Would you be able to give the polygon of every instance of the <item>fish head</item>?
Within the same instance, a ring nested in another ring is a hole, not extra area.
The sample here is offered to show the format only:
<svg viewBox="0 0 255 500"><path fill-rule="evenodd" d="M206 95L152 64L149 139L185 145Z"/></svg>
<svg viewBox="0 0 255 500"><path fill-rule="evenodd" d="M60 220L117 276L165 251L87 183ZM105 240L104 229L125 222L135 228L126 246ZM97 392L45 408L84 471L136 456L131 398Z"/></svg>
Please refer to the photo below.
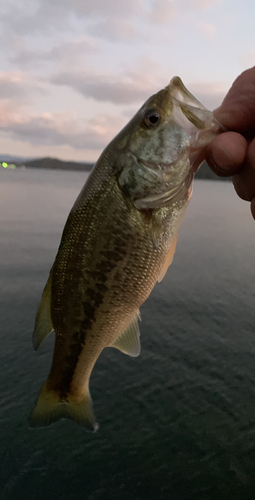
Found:
<svg viewBox="0 0 255 500"><path fill-rule="evenodd" d="M223 129L211 112L202 105L186 88L179 77L173 77L168 86L149 98L132 119L113 141L114 146L118 152L118 181L121 188L133 201L137 208L157 208L169 205L175 199L190 192L193 178L196 171L203 160L205 147Z"/></svg>

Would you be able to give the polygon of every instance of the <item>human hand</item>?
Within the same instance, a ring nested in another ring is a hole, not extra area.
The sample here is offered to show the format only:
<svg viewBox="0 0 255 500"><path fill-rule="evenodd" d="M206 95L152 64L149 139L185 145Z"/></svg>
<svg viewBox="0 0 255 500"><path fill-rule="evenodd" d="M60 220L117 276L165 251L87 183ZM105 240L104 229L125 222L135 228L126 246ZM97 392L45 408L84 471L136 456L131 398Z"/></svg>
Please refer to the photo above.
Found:
<svg viewBox="0 0 255 500"><path fill-rule="evenodd" d="M206 161L214 172L220 176L233 176L232 179L235 189L240 198L251 202L251 212L255 220L255 67L245 71L236 79L223 101L220 107L216 109L213 113L217 120L229 130L216 137L206 148Z"/></svg>

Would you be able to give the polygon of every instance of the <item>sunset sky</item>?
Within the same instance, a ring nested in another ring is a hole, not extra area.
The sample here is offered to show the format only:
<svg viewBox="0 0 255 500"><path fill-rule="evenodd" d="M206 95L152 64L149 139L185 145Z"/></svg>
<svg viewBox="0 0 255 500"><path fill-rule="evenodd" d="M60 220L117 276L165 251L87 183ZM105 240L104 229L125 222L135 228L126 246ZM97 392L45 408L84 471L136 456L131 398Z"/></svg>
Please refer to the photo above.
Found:
<svg viewBox="0 0 255 500"><path fill-rule="evenodd" d="M106 145L150 95L166 85L174 75L179 75L192 93L205 105L212 109L218 106L234 79L245 69L255 64L255 0L40 0L0 0L0 35L1 41L0 64L0 153L32 157L50 156L79 161L94 161Z"/></svg>

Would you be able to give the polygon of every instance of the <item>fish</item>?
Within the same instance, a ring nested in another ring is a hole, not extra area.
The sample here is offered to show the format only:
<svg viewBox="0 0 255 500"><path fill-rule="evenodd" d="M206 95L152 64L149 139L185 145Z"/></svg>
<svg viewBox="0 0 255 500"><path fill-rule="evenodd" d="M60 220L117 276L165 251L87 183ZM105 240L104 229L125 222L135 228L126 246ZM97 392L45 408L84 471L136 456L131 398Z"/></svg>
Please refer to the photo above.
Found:
<svg viewBox="0 0 255 500"><path fill-rule="evenodd" d="M187 89L179 77L174 77L166 87L150 97L129 122L107 146L97 161L71 210L64 228L57 254L42 295L36 316L33 338L33 344L35 351L51 332L55 331L55 345L50 372L38 395L37 401L30 415L29 422L30 427L44 427L66 417L93 432L99 428L94 414L89 385L90 376L96 361L105 347L113 347L134 358L140 354L139 308L148 297L156 283L161 281L173 259L179 230L192 193L193 178L203 159L205 147L223 129L211 113Z"/></svg>

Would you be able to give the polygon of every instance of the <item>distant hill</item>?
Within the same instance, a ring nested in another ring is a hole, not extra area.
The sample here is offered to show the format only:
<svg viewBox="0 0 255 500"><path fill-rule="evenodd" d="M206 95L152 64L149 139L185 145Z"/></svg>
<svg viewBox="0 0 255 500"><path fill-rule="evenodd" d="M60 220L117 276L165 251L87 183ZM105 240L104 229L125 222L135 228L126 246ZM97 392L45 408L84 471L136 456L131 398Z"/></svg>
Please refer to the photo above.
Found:
<svg viewBox="0 0 255 500"><path fill-rule="evenodd" d="M34 168L54 169L63 170L69 170L90 171L94 164L87 162L81 162L65 161L54 158L47 157L47 158L38 159L23 161L25 162L21 163L27 167ZM206 162L203 162L199 170L196 174L195 179L222 180L230 180L230 178L225 178L219 177L215 174L212 171L209 167Z"/></svg>
<svg viewBox="0 0 255 500"><path fill-rule="evenodd" d="M9 155L0 155L0 162L4 161L10 163L14 163L18 166L24 165L29 168L41 168L45 169L66 170L86 171L89 172L92 168L95 163L85 162L66 161L48 157L44 158L34 159L25 159L21 157ZM209 167L205 161L204 161L196 174L195 178L198 179L217 180L221 180L228 181L232 178L226 177L218 177Z"/></svg>
<svg viewBox="0 0 255 500"><path fill-rule="evenodd" d="M69 170L90 171L94 165L93 163L83 162L65 161L54 158L46 157L46 158L27 160L23 161L22 164L29 168L55 169L56 170Z"/></svg>

